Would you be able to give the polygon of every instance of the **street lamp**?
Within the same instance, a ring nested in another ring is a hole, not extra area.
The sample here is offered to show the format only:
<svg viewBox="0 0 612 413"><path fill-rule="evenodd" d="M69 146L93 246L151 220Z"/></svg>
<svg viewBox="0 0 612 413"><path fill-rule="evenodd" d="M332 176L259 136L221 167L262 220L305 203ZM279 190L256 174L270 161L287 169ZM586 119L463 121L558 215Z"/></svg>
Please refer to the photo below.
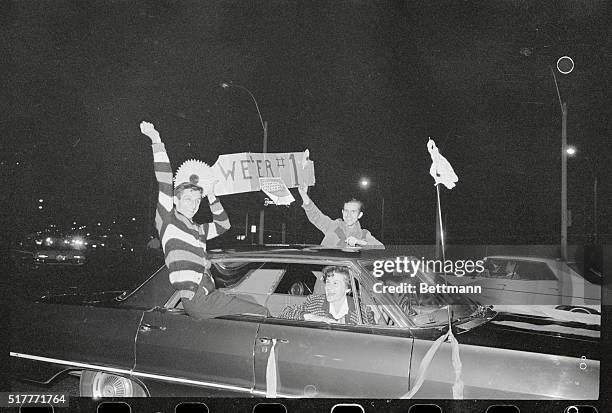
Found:
<svg viewBox="0 0 612 413"><path fill-rule="evenodd" d="M375 187L378 195L381 200L381 207L380 240L382 243L384 240L384 194L378 184ZM360 178L359 184L362 189L366 190L370 187L371 183L368 178Z"/></svg>
<svg viewBox="0 0 612 413"><path fill-rule="evenodd" d="M247 88L239 84L231 82L224 82L219 85L225 89L232 87L236 87L245 91L249 94L253 101L255 105L263 131L263 154L267 153L267 135L268 131L267 122L263 120L259 107L255 97L251 91ZM264 208L260 209L259 238L259 244L264 245Z"/></svg>
<svg viewBox="0 0 612 413"><path fill-rule="evenodd" d="M561 145L561 259L567 262L567 232L568 222L567 199L567 159L568 155L567 138L567 102L563 102L561 98L555 73L552 67L550 67L553 76L561 110L562 118ZM574 66L573 60L567 56L563 56L557 60L557 68L561 74L568 74L573 70Z"/></svg>

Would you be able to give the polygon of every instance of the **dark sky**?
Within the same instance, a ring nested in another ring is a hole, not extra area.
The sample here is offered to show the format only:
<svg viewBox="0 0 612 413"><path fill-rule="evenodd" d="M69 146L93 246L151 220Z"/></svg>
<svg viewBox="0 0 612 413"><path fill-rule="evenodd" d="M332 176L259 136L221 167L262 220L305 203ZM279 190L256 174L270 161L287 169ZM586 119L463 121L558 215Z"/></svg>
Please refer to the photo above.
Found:
<svg viewBox="0 0 612 413"><path fill-rule="evenodd" d="M8 46L2 64L2 194L4 222L20 231L48 222L137 216L144 222L152 219L155 196L149 140L138 132L140 120L151 120L161 132L174 167L192 156L212 164L221 153L261 152L262 130L254 104L244 90L220 88L219 83L229 80L251 89L269 126L268 152L310 151L318 180L311 195L323 211L337 218L344 199L357 196L367 203L363 225L378 234L380 226L380 197L385 197L385 240L392 242L432 242L434 234L436 192L428 172L431 161L425 145L430 135L461 179L453 191L441 191L449 238L459 242L559 242L561 112L551 68L561 55L572 56L576 69L567 75L556 72L560 96L568 105L568 142L577 146L579 154L568 161L568 200L573 218L569 241L593 230L593 176L598 175L598 217L600 234L612 234L610 206L612 193L607 171L612 159L610 71L612 57L609 1L370 2L358 1L293 2L289 1L13 1L2 4L2 42ZM299 206L266 208L268 225L276 230L285 219L296 241L320 241L320 236L311 231ZM264 195L254 193L223 197L235 227L244 226L245 214L256 216ZM371 178L374 186L365 193L356 184L363 175ZM37 209L39 197L45 200L42 212Z"/></svg>

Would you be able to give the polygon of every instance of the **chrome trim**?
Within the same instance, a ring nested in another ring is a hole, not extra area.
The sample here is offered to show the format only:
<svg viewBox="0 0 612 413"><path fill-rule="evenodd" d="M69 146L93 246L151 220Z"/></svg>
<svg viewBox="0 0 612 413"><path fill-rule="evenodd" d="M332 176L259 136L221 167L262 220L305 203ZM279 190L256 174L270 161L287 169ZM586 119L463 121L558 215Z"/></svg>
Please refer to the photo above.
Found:
<svg viewBox="0 0 612 413"><path fill-rule="evenodd" d="M93 370L109 372L126 374L131 376L149 378L169 382L189 384L221 389L230 390L265 396L267 392L258 390L230 385L181 378L162 375L139 372L126 369L117 368L97 365L88 363L84 363L27 354L15 352L9 352L10 356L27 359L51 363L60 364L76 367L88 368ZM301 396L287 395L278 393L278 397L289 398L298 398Z"/></svg>

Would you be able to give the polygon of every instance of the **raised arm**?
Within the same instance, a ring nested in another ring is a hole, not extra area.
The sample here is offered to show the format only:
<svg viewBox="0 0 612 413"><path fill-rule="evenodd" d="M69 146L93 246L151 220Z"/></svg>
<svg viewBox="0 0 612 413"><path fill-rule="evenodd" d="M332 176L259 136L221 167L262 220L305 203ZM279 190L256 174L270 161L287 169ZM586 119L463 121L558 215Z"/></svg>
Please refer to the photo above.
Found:
<svg viewBox="0 0 612 413"><path fill-rule="evenodd" d="M321 231L325 234L333 229L333 220L326 215L321 212L318 207L314 204L310 198L307 193L308 187L302 184L298 187L298 191L302 199L303 203L302 207L303 207L310 222L314 225Z"/></svg>
<svg viewBox="0 0 612 413"><path fill-rule="evenodd" d="M216 181L211 184L209 192L207 195L211 212L213 216L213 222L202 225L206 227L206 230L207 239L211 239L216 237L227 231L231 226L229 218L220 201L215 195L214 191L217 181Z"/></svg>
<svg viewBox="0 0 612 413"><path fill-rule="evenodd" d="M155 221L156 227L159 230L161 226L161 216L170 212L173 207L173 188L172 179L173 175L171 166L164 145L161 140L159 132L155 128L153 124L148 122L143 121L140 125L141 132L145 135L150 138L152 145L155 175L158 183L158 203Z"/></svg>

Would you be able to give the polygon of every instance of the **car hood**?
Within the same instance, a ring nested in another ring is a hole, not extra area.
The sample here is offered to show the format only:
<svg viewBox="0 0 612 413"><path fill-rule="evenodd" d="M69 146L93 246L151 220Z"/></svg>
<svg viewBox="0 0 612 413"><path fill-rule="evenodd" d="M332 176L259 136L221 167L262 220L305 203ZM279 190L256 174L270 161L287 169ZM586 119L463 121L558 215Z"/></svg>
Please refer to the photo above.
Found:
<svg viewBox="0 0 612 413"><path fill-rule="evenodd" d="M506 312L498 312L491 320L456 336L458 341L463 344L491 347L580 358L584 356L590 359L600 359L600 325L595 323L564 320L541 316Z"/></svg>

